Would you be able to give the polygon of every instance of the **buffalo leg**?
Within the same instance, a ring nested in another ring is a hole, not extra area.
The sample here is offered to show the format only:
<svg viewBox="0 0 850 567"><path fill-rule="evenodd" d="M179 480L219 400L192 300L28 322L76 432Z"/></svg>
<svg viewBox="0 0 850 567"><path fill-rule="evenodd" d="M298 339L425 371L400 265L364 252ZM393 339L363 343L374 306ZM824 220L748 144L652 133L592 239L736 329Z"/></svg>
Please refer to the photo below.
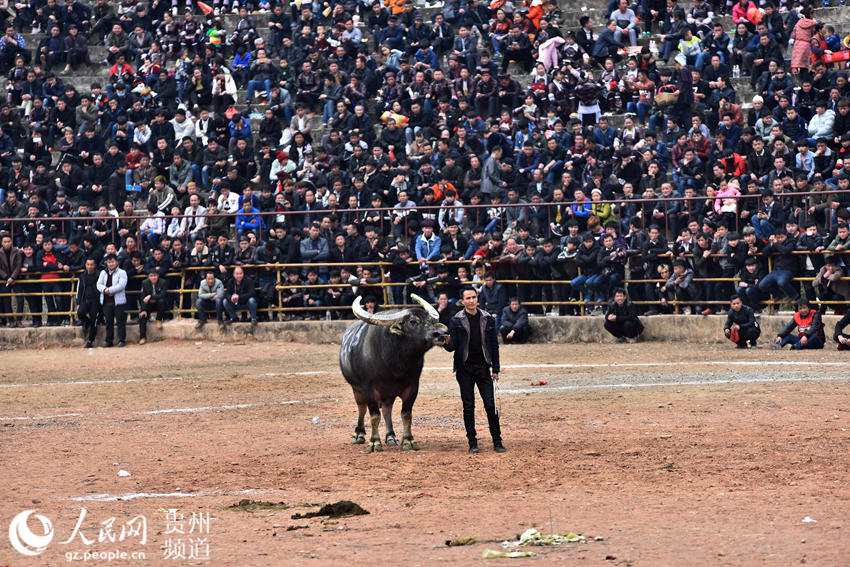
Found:
<svg viewBox="0 0 850 567"><path fill-rule="evenodd" d="M364 419L367 408L367 404L365 398L360 394L355 391L354 394L358 409L358 419L354 434L352 438L352 444L365 444L365 428Z"/></svg>
<svg viewBox="0 0 850 567"><path fill-rule="evenodd" d="M419 450L418 445L414 439L412 433L412 409L418 393L418 383L407 388L402 394L402 400L401 417L403 425L403 438L401 446L401 450Z"/></svg>
<svg viewBox="0 0 850 567"><path fill-rule="evenodd" d="M392 421L392 412L394 399L390 401L382 403L381 411L386 428L385 444L389 445L398 445L398 441L394 432Z"/></svg>
<svg viewBox="0 0 850 567"><path fill-rule="evenodd" d="M378 404L371 401L368 405L370 415L371 427L371 432L369 452L377 452L383 449L380 438L379 428L381 417Z"/></svg>

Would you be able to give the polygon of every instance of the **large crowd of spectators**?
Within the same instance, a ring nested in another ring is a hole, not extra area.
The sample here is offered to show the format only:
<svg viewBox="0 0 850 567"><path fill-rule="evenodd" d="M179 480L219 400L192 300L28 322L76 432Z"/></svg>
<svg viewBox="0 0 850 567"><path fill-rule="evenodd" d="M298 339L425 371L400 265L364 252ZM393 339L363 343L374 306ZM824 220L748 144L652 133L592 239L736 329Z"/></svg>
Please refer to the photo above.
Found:
<svg viewBox="0 0 850 567"><path fill-rule="evenodd" d="M808 4L662 0L610 2L605 17L564 21L552 1L447 1L427 23L410 0L293 3L213 2L201 16L193 3L32 0L8 5L0 46L0 70L7 78L6 102L0 108L0 229L4 234L0 256L0 312L29 310L34 324L41 324L45 305L49 324L70 323L72 281L90 259L98 271L113 257L129 276L127 300L132 313L152 271L163 289L241 288L255 295L251 318L264 307L300 307L290 317L324 317L323 308L345 307L358 292L380 302L406 303L405 293L415 292L441 305L452 304L466 285L477 286L484 309L498 313L516 296L534 313L578 313L577 301L595 313L628 278L628 297L642 314L672 311L674 303L704 315L724 308L733 292L758 311L766 300L805 296L833 303L848 298L846 251L850 243L850 86L842 59L850 42L816 20ZM109 68L99 80L80 90L62 79L89 69ZM192 308L189 292L163 294L171 307ZM302 263L283 272L250 266ZM104 61L91 59L94 45L103 45ZM38 33L41 41L28 45L23 33ZM794 277L815 278L801 286Z"/></svg>

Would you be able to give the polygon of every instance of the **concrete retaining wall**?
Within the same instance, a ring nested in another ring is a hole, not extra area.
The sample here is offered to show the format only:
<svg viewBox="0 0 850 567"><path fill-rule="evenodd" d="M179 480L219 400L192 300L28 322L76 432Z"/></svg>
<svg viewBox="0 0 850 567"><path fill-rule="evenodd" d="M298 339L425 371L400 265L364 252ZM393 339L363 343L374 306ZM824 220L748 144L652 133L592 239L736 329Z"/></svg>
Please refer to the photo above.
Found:
<svg viewBox="0 0 850 567"><path fill-rule="evenodd" d="M149 325L148 338L152 341L165 339L222 342L239 342L247 340L269 341L274 340L319 344L338 343L343 331L351 321L314 321L261 323L251 337L248 324L235 324L222 334L215 323L210 323L201 331L195 330L193 320L166 321L161 330L154 324ZM641 318L646 328L643 340L704 344L724 342L723 327L725 316L703 316L661 315ZM534 332L532 342L548 343L613 342L609 334L604 330L602 316L587 317L534 317L530 320ZM0 349L61 347L83 347L82 329L66 327L42 327L36 328L0 329ZM761 320L764 338L773 337L789 319L790 313L780 316L764 316ZM127 338L130 345L138 342L138 329L136 325L127 325ZM824 320L829 338L838 316L826 316ZM102 344L104 331L101 327L97 344Z"/></svg>

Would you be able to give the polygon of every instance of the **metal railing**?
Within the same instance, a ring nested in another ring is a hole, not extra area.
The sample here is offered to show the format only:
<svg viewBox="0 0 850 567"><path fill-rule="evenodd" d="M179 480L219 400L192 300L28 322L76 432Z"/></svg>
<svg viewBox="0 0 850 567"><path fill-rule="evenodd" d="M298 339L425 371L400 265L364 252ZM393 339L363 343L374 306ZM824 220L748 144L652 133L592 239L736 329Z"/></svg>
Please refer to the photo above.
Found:
<svg viewBox="0 0 850 567"><path fill-rule="evenodd" d="M561 226L570 220L585 218L575 214L574 207L611 205L615 220L619 220L623 208L635 206L641 209L650 204L661 204L664 218L656 219L640 214L640 228L656 225L667 235L678 236L671 233L669 206L683 202L685 209L678 212L688 218L696 214L695 203L704 202L706 211L714 211L714 201L736 200L735 226L728 229L739 231L751 220L741 218L741 212L755 208L745 209L740 206L742 202L762 199L761 195L757 193L723 197L694 196L616 198L593 201L589 198L583 201L565 200L560 202L459 204L450 206L418 204L408 210L388 207L354 209L319 207L309 210L260 211L249 214L261 218L263 227L248 230L262 234L273 225L280 223L295 226L306 218L301 228L306 230L308 223L319 222L326 217L336 220L356 220L357 224L368 224L364 220L369 214L380 214L382 225L387 223L386 217L401 219L398 224L390 222L398 233L408 233L411 213L438 218L441 211L463 209L466 223L475 211L482 211L480 220L484 225L493 220L488 214L488 210L504 211L521 207L534 214L541 209L546 209L546 229L554 222ZM115 212L106 216L49 216L13 218L0 218L0 230L9 231L17 245L26 233L21 225L44 223L61 224L70 227L77 223L82 225L100 223L109 231L109 241L118 243L119 224L135 225L134 238L139 236L139 226L151 216L145 214L121 215ZM822 205L832 196L847 195L846 200L836 201L840 208L850 208L850 190L830 189L822 191L776 193L775 197L780 206L790 206L791 201L800 210L804 204L808 217L808 209ZM222 218L227 220L228 233L234 232L240 211L204 215L208 231L211 219ZM822 208L823 225L830 230L835 222L834 209ZM508 227L502 216L496 218L493 232L504 232ZM166 226L174 219L181 220L192 216L181 214L161 217ZM526 223L534 222L530 216ZM467 226L470 230L476 226Z"/></svg>
<svg viewBox="0 0 850 567"><path fill-rule="evenodd" d="M351 268L354 273L358 267L377 268L376 281L365 284L352 284L380 290L380 297L375 298L383 305L414 306L395 302L390 290L399 287L409 288L413 286L412 281L391 281L390 274L393 264L389 262L319 262L315 263L256 264L240 266L248 272L264 272L255 293L273 293L272 297L264 297L258 312L265 313L271 321L278 315L287 316L301 314L327 314L349 311L350 305L284 306L285 292L292 290L320 290L329 289L350 290L353 285L347 282L333 283L322 282L289 284L282 274L288 270L304 271L308 269ZM60 277L56 279L29 278L15 281L12 291L0 293L0 299L17 302L16 309L0 313L0 317L20 321L27 316L41 320L46 314L49 322L59 318L73 321L76 314L78 278ZM171 299L171 316L175 318L194 317L197 313L195 300L198 289L198 283L204 272L211 271L220 276L219 268L208 266L194 266L164 274L162 278L173 283L179 282L177 287L166 287L166 292ZM581 291L572 294L569 279L513 279L497 279L500 284L517 287L528 286L535 290L542 286L562 287L571 292L553 294L563 299L524 301L524 306L570 308L578 315L585 315L588 308L597 307L604 303L588 300ZM686 301L675 299L664 301L660 299L634 300L637 305L670 307L674 313L681 313L683 308L694 306L710 306L727 305L728 299L698 299ZM634 285L664 284L666 280L658 278L625 278L618 285L628 288ZM734 287L740 281L738 277L693 277L695 283L725 283ZM135 288L126 290L131 315L138 314L137 300L141 290ZM850 298L814 301L820 305L843 308L850 305ZM780 298L766 299L760 302L771 309L787 303ZM469 266L472 262L461 260L445 260L428 263ZM792 279L797 285L814 282L815 277L799 276ZM67 309L61 309L62 305L49 302L54 298L68 298ZM135 283L145 279L146 275L129 275L128 280ZM36 286L62 286L65 290L43 290ZM441 282L431 282L435 292L445 285ZM470 281L462 285L483 285L483 281ZM69 272L50 272L49 275L67 276ZM772 257L768 257L768 270L772 269ZM716 253L710 257L721 258L726 254ZM407 292L416 289L404 289L403 297L408 297ZM673 259L668 253L657 257ZM43 300L47 300L48 311L44 310ZM850 281L850 276L843 276L841 281ZM797 254L814 254L800 250ZM846 256L850 251L838 251Z"/></svg>

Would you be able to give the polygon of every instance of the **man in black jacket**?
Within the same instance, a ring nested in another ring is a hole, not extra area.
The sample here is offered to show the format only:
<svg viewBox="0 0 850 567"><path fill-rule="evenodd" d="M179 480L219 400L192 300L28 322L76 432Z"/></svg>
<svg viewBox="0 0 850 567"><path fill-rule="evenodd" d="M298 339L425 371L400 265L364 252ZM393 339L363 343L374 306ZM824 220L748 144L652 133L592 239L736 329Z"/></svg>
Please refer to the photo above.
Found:
<svg viewBox="0 0 850 567"><path fill-rule="evenodd" d="M758 289L762 299L772 292L777 299L784 294L793 301L798 301L800 294L799 285L794 283L793 279L797 274L799 263L798 258L794 253L796 246L796 241L792 240L783 230L769 237L769 243L762 252L767 256L772 256L773 268L768 275L759 282Z"/></svg>
<svg viewBox="0 0 850 567"><path fill-rule="evenodd" d="M226 289L224 303L225 308L228 314L228 319L227 323L232 323L236 321L237 311L247 309L250 314L252 329L256 327L257 321L257 300L255 294L254 283L251 277L246 277L241 266L234 267L233 276L226 285Z"/></svg>
<svg viewBox="0 0 850 567"><path fill-rule="evenodd" d="M483 309L489 313L496 317L496 325L499 326L501 313L508 303L507 291L503 285L496 283L494 273L488 273L485 277L485 285L480 288L480 295L479 300Z"/></svg>
<svg viewBox="0 0 850 567"><path fill-rule="evenodd" d="M772 189L768 188L761 192L762 198L762 203L757 214L750 220L756 232L756 236L764 241L771 235L778 232L782 232L787 218L787 212L780 203L776 201L774 193ZM772 174L768 174L769 179Z"/></svg>
<svg viewBox="0 0 850 567"><path fill-rule="evenodd" d="M460 387L464 421L470 453L479 453L475 426L474 411L475 403L474 390L477 385L487 415L489 427L495 451L501 453L506 451L502 443L499 416L496 409L494 395L494 382L498 381L500 367L498 337L494 318L486 312L478 308L478 293L473 289L464 289L462 297L464 309L452 318L449 327L450 341L445 347L447 351L454 352L454 371Z"/></svg>
<svg viewBox="0 0 850 567"><path fill-rule="evenodd" d="M139 303L139 344L142 345L146 343L147 333L147 324L153 311L157 313L157 319L160 326L167 308L167 299L166 288L164 282L160 277L159 272L154 269L148 272L148 277L142 284Z"/></svg>
<svg viewBox="0 0 850 567"><path fill-rule="evenodd" d="M837 344L837 350L850 350L850 333L845 333L844 331L847 326L850 325L850 312L847 312L836 324L833 335L833 339Z"/></svg>
<svg viewBox="0 0 850 567"><path fill-rule="evenodd" d="M637 312L633 304L627 299L625 290L621 288L614 289L613 301L608 304L605 313L604 326L606 330L616 338L618 342L636 342L636 340L642 333L645 328L638 317Z"/></svg>
<svg viewBox="0 0 850 567"><path fill-rule="evenodd" d="M753 309L751 307L744 305L741 297L737 295L733 295L730 300L730 307L724 327L724 333L727 338L736 344L737 348L741 349L746 348L755 348L761 331Z"/></svg>
<svg viewBox="0 0 850 567"><path fill-rule="evenodd" d="M85 270L79 275L77 290L77 315L82 325L85 337L85 348L91 348L96 337L97 327L97 321L101 311L100 298L100 293L97 288L97 282L99 274L96 268L96 261L92 258L88 258L85 262Z"/></svg>
<svg viewBox="0 0 850 567"><path fill-rule="evenodd" d="M583 242L578 248L575 258L575 262L581 270L581 274L570 281L573 293L582 292L584 301L586 308L590 308L590 304L593 299L593 293L601 280L600 269L597 260L599 253L600 247L595 240L592 233L586 232L582 238ZM599 308L594 305L593 309L594 311Z"/></svg>
<svg viewBox="0 0 850 567"><path fill-rule="evenodd" d="M521 306L518 298L512 296L508 306L504 307L501 317L499 331L505 344L509 343L520 344L527 342L530 333L530 329L528 319L528 313L525 308Z"/></svg>

